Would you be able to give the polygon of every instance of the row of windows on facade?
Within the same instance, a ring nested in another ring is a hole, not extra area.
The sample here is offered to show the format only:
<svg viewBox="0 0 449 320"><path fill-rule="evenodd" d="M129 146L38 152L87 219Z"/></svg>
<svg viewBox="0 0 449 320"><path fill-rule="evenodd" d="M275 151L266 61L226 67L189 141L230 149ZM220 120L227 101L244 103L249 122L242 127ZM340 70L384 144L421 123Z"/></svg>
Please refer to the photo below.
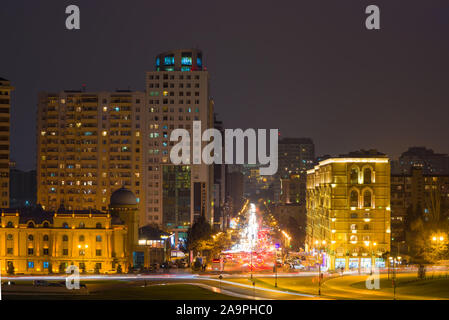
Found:
<svg viewBox="0 0 449 320"><path fill-rule="evenodd" d="M28 261L27 264L28 269L34 269L35 267L35 262L33 261ZM48 269L50 268L50 264L47 260L42 263L43 269ZM62 264L61 262L60 269L61 267L64 271L67 268L68 264L67 262L63 262ZM95 266L96 269L101 270L102 268L102 263L96 263ZM82 269L86 268L85 267L85 263L84 262L80 262L79 264L79 268ZM8 261L8 268L10 265L14 265L12 261ZM66 254L62 254L64 255L68 255L68 253Z"/></svg>
<svg viewBox="0 0 449 320"><path fill-rule="evenodd" d="M171 105L175 104L175 100L173 99L162 99L162 104L164 105L171 104ZM184 102L185 100L185 104L189 105L192 104L192 100L186 99L188 100L179 99L178 102L178 104L184 104ZM149 100L149 103L153 105L158 105L160 104L160 100L158 99L154 99L156 100ZM199 105L200 104L200 100L194 100L194 104L197 105ZM151 111L151 108L150 109Z"/></svg>
<svg viewBox="0 0 449 320"><path fill-rule="evenodd" d="M35 255L35 251L34 248L28 248L27 250L27 254L28 256L32 256ZM10 247L8 247L6 253L9 255L13 255L14 251L14 248ZM47 256L49 255L49 248L43 248L42 251L42 255ZM78 251L79 256L83 256L86 254L86 250L84 249L79 249L79 253ZM102 251L101 249L97 249L95 250L96 256L102 256ZM69 254L69 250L67 249L62 249L62 255L63 255L67 256Z"/></svg>
<svg viewBox="0 0 449 320"><path fill-rule="evenodd" d="M362 201L363 207L368 208L373 207L372 191L366 189L363 193L363 197ZM352 190L350 193L349 202L349 206L352 207L360 207L360 200L359 192L356 190ZM320 203L323 204L324 199L322 196L320 199ZM326 200L330 201L330 198Z"/></svg>
<svg viewBox="0 0 449 320"><path fill-rule="evenodd" d="M355 190L352 190L350 194L350 207L359 207L360 198L359 196L359 192ZM363 193L363 207L371 207L373 206L372 201L372 192L368 190L365 190Z"/></svg>
<svg viewBox="0 0 449 320"><path fill-rule="evenodd" d="M174 80L175 80L175 75L165 73L161 75L162 79L167 80L167 79ZM189 75L179 75L177 78L180 80L185 80L183 79L191 80L193 76ZM160 75L155 75L151 74L147 77L151 80L158 80L160 79ZM200 80L200 75L194 75L194 79L198 80L199 78Z"/></svg>
<svg viewBox="0 0 449 320"><path fill-rule="evenodd" d="M63 235L62 237L62 241L64 242L68 242L69 240L69 239L68 235ZM49 235L43 235L43 238L42 238L44 242L48 242L50 238ZM84 235L80 235L78 238L79 242L83 242L85 241L85 237ZM27 236L28 241L34 241L34 235L30 234ZM96 242L102 242L102 237L101 235L97 235L96 238ZM14 238L12 234L7 234L7 240L14 240Z"/></svg>
<svg viewBox="0 0 449 320"><path fill-rule="evenodd" d="M9 220L5 226L7 228L14 228L14 226L13 222L10 221ZM46 221L42 224L42 228L50 228L50 223ZM80 222L78 226L79 229L83 229L86 228L86 227L84 222ZM27 228L35 228L35 224L32 222L30 222L27 224ZM102 229L103 227L104 226L100 223L96 223L95 229ZM65 222L62 224L62 228L66 228L67 229L69 228L69 224L66 222Z"/></svg>
<svg viewBox="0 0 449 320"><path fill-rule="evenodd" d="M370 168L365 168L363 171L363 180L362 178L363 184L369 184L373 182L372 179L372 169ZM351 170L350 179L350 183L353 184L357 184L360 182L359 177L360 179L359 169L357 168L352 168Z"/></svg>
<svg viewBox="0 0 449 320"><path fill-rule="evenodd" d="M173 116L164 116L160 118L159 116L155 116L153 117L149 117L149 120L152 121L175 121L175 117ZM196 121L200 120L199 117L200 116L195 116L194 115L193 120ZM186 121L190 121L191 119L191 118L187 116L185 119ZM180 116L178 117L179 121L183 121L182 116ZM181 126L177 126L180 128L181 128Z"/></svg>

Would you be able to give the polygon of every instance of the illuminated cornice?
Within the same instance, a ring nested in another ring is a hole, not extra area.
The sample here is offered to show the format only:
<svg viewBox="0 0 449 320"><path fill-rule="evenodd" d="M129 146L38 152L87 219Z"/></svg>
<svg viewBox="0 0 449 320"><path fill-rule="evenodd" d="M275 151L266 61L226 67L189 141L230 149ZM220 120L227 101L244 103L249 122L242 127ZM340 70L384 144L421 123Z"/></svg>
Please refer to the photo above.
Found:
<svg viewBox="0 0 449 320"><path fill-rule="evenodd" d="M312 174L322 166L324 166L333 163L387 163L389 162L389 158L331 158L319 162L319 165L316 165L314 168L307 171L307 174Z"/></svg>

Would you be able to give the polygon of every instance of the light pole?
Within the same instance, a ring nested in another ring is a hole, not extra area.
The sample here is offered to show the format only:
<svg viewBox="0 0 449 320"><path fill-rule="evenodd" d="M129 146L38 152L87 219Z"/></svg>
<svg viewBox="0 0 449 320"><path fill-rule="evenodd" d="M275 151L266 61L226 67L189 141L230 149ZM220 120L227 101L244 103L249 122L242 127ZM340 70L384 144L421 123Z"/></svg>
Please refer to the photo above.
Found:
<svg viewBox="0 0 449 320"><path fill-rule="evenodd" d="M275 247L274 256L274 264L275 280L275 286L277 289L277 250Z"/></svg>
<svg viewBox="0 0 449 320"><path fill-rule="evenodd" d="M250 278L252 281L253 277L253 272L252 268L253 270L252 259L252 252L253 250L251 246L250 259Z"/></svg>

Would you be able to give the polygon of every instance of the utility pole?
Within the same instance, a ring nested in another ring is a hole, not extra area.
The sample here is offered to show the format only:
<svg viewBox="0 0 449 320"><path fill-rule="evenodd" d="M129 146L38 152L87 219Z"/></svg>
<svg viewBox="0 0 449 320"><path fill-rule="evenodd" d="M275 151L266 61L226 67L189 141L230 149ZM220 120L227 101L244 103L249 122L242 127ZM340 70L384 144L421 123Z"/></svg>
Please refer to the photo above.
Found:
<svg viewBox="0 0 449 320"><path fill-rule="evenodd" d="M396 272L395 267L396 259L393 259L393 277L392 275L393 281L393 291L394 297L393 295L393 300L396 300Z"/></svg>
<svg viewBox="0 0 449 320"><path fill-rule="evenodd" d="M321 263L319 263L319 282L318 280L319 287L318 294L320 297L321 293Z"/></svg>
<svg viewBox="0 0 449 320"><path fill-rule="evenodd" d="M277 252L275 248L274 257L274 263L275 279L275 286L277 289Z"/></svg>
<svg viewBox="0 0 449 320"><path fill-rule="evenodd" d="M250 261L250 278L252 281L253 277L253 271L252 256L252 248L251 246Z"/></svg>

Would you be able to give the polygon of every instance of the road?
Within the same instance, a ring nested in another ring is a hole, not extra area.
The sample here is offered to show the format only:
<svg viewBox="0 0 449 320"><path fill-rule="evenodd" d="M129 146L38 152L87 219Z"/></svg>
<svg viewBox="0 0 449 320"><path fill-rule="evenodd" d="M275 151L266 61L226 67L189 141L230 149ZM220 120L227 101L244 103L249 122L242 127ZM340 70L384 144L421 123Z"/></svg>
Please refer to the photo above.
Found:
<svg viewBox="0 0 449 320"><path fill-rule="evenodd" d="M254 274L253 276L256 281L256 286L252 285L249 274L225 275L220 280L218 275L208 274L201 275L188 273L166 274L134 275L80 275L81 282L86 283L89 289L108 290L120 289L124 287L184 284L192 286L198 286L216 293L220 293L232 297L244 299L307 300L324 299L369 299L393 300L393 290L387 274L380 275L381 290L369 290L364 286L368 275L353 275L337 276L323 281L321 288L321 296L318 296L318 278L316 272L304 272L302 273L282 274L278 275L278 288L274 288L274 274ZM428 282L415 284L416 273L405 273L397 275L400 285L396 291L396 299L410 299L421 300L428 299L449 299L447 287L449 280L445 278ZM61 275L51 276L23 276L3 277L3 282L8 281L20 282L36 280L59 281L65 281L65 276ZM7 296L9 288L3 284L3 294ZM434 287L441 282L441 287ZM33 290L40 290L33 287L29 286Z"/></svg>

